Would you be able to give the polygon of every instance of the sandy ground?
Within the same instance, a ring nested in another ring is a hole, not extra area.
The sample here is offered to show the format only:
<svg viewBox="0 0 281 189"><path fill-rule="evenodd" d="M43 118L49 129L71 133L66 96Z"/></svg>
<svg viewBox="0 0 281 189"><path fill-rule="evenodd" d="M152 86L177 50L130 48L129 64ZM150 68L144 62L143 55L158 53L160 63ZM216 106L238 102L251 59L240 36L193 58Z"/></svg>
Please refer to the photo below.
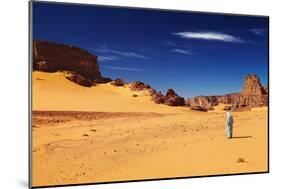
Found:
<svg viewBox="0 0 281 189"><path fill-rule="evenodd" d="M175 108L164 105L158 105L151 101L151 97L144 92L132 92L128 86L120 87L113 86L110 84L101 84L94 87L83 87L71 82L63 77L63 73L59 72L55 73L33 72L33 110L39 110L62 111L60 110L69 111L76 111L115 112L150 112L167 113L184 112L186 108ZM139 96L137 97L132 97L133 93Z"/></svg>
<svg viewBox="0 0 281 189"><path fill-rule="evenodd" d="M214 111L206 112L196 112L187 108L171 107L163 105L158 105L150 101L150 97L145 94L132 92L126 87L115 87L108 84L99 85L95 87L87 88L79 86L63 78L61 73L47 73L33 72L33 147L32 151L33 163L33 186L71 184L129 180L159 178L193 176L267 171L267 108L257 108L244 112L234 112L234 139L225 139L225 112L221 110L224 105L219 105ZM132 97L133 93L139 97Z"/></svg>

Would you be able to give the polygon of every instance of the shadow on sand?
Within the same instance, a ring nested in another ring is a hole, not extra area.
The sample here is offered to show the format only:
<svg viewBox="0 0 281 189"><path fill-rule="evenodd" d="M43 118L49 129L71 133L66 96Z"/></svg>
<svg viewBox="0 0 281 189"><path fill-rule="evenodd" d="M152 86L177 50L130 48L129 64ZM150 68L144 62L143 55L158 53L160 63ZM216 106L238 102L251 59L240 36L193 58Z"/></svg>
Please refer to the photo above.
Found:
<svg viewBox="0 0 281 189"><path fill-rule="evenodd" d="M252 136L234 136L236 137L232 137L232 139L236 139L247 138L252 138Z"/></svg>

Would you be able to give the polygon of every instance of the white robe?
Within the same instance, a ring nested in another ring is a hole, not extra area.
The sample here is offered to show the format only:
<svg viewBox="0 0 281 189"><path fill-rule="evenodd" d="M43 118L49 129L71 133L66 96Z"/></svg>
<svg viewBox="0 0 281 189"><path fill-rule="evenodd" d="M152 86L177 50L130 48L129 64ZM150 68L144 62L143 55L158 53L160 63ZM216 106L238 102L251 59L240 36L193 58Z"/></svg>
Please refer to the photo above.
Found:
<svg viewBox="0 0 281 189"><path fill-rule="evenodd" d="M227 138L232 138L233 130L233 118L230 112L227 112L226 128L226 132Z"/></svg>

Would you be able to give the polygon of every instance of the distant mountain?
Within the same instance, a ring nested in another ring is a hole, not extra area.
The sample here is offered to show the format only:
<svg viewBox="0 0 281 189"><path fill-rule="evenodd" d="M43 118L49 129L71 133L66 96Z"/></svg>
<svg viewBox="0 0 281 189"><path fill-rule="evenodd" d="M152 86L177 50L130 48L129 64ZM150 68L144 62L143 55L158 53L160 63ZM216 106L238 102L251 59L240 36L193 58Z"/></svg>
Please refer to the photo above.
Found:
<svg viewBox="0 0 281 189"><path fill-rule="evenodd" d="M238 93L227 94L219 96L198 96L191 98L186 99L186 105L192 108L193 107L200 107L207 110L211 110L214 106L220 103L230 104L230 106L225 108L225 110L230 110L234 111L239 110L246 110L255 107L268 106L268 88L261 85L259 78L257 75L247 75L244 80L244 85L242 91Z"/></svg>

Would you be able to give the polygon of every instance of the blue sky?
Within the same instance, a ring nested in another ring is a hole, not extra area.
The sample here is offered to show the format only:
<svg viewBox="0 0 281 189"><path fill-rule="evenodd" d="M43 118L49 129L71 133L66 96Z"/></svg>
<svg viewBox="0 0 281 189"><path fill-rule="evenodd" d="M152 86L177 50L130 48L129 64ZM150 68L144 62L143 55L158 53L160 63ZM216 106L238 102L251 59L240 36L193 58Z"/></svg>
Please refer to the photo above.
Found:
<svg viewBox="0 0 281 189"><path fill-rule="evenodd" d="M75 5L51 4L34 2L33 7L33 38L77 46L85 49L89 52L98 56L100 68L103 76L113 78L121 78L128 82L138 80L149 84L153 87L164 92L169 88L173 88L179 95L186 97L201 95L216 95L240 91L243 85L244 76L248 74L257 74L260 78L263 85L267 85L268 69L268 17L239 16L172 11L146 10Z"/></svg>

